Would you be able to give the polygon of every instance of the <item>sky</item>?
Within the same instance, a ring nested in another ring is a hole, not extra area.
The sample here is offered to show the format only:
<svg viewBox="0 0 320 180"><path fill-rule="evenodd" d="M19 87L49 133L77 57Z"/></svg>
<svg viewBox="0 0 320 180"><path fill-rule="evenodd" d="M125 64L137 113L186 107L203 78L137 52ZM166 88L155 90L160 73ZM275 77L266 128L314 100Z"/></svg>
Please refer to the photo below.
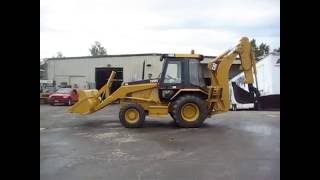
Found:
<svg viewBox="0 0 320 180"><path fill-rule="evenodd" d="M89 49L95 41L99 41L106 49L108 54L112 55L119 54L158 53L190 53L191 49L194 49L196 53L215 56L236 45L241 37L245 36L256 39L257 44L264 43L270 45L270 50L280 47L280 0L40 0L40 59L53 57L60 51L65 57L82 56L86 56L90 55Z"/></svg>

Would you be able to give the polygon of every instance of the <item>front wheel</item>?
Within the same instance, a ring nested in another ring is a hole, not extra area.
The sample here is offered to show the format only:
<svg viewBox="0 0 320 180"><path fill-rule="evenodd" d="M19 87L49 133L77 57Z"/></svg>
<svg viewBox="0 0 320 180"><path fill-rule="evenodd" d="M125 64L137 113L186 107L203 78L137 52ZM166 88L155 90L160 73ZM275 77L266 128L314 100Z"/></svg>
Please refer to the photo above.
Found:
<svg viewBox="0 0 320 180"><path fill-rule="evenodd" d="M175 120L172 112L169 112L170 115L173 120L173 123L176 127L177 125L176 120Z"/></svg>
<svg viewBox="0 0 320 180"><path fill-rule="evenodd" d="M124 107L120 109L119 116L119 117L121 124L127 128L139 128L143 126L145 119L145 114L144 110L142 106L138 104L129 104Z"/></svg>
<svg viewBox="0 0 320 180"><path fill-rule="evenodd" d="M179 97L176 101L173 102L172 111L173 118L180 127L191 128L198 127L202 126L204 121L208 116L208 109L207 102L199 97L198 96L188 95L187 95Z"/></svg>

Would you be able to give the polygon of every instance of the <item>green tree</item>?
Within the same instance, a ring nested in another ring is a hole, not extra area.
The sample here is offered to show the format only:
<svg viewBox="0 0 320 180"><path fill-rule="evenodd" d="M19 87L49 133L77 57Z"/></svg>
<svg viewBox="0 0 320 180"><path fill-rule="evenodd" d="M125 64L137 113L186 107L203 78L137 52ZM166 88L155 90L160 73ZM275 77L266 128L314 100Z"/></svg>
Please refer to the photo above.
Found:
<svg viewBox="0 0 320 180"><path fill-rule="evenodd" d="M263 43L261 43L259 47L259 49L261 52L262 56L268 55L270 50L270 48L267 44Z"/></svg>
<svg viewBox="0 0 320 180"><path fill-rule="evenodd" d="M259 56L260 58L261 54L261 53L259 49L256 44L256 40L254 39L253 38L250 42L253 49L255 53L255 54L257 61Z"/></svg>
<svg viewBox="0 0 320 180"><path fill-rule="evenodd" d="M57 52L57 58L61 58L64 57L62 53L63 52Z"/></svg>
<svg viewBox="0 0 320 180"><path fill-rule="evenodd" d="M53 58L63 58L64 57L61 51L57 52L57 55L52 57Z"/></svg>
<svg viewBox="0 0 320 180"><path fill-rule="evenodd" d="M256 45L256 40L254 39L253 38L250 42L252 47L254 49L255 53L258 49Z"/></svg>
<svg viewBox="0 0 320 180"><path fill-rule="evenodd" d="M280 46L278 49L274 49L273 52L280 52Z"/></svg>
<svg viewBox="0 0 320 180"><path fill-rule="evenodd" d="M257 61L261 60L264 56L268 55L270 51L270 49L269 45L268 45L264 43L261 43L258 47L256 44L256 40L254 39L253 38L250 42L253 49L254 49L256 58Z"/></svg>
<svg viewBox="0 0 320 180"><path fill-rule="evenodd" d="M102 46L100 42L96 41L91 47L89 50L92 56L107 55L107 53L106 49Z"/></svg>

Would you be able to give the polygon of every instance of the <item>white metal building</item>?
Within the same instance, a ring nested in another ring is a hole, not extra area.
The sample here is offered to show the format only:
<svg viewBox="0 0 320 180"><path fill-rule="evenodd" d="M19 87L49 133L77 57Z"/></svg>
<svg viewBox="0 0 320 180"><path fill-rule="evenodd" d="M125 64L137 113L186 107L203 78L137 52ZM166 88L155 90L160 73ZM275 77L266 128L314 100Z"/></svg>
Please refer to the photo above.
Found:
<svg viewBox="0 0 320 180"><path fill-rule="evenodd" d="M162 69L162 63L164 63L159 60L162 54L154 53L152 54L135 54L113 55L109 55L94 57L93 56L79 57L53 58L47 59L47 76L49 80L54 80L56 85L65 84L73 86L76 84L80 89L96 88L97 78L97 69L111 69L116 68L121 75L117 78L124 82L133 81L144 79L154 78L158 77ZM240 61L238 59L234 64L234 65L231 69L231 76L238 73ZM204 68L208 62L208 61L213 60L216 56L205 56L205 59L202 61Z"/></svg>

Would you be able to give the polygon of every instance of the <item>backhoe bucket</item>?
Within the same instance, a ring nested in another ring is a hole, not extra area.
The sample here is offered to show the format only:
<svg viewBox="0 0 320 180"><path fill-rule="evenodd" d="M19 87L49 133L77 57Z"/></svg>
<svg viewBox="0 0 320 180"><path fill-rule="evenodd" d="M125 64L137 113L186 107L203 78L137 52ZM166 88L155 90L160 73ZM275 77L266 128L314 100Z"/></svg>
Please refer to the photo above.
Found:
<svg viewBox="0 0 320 180"><path fill-rule="evenodd" d="M100 105L100 101L97 95L98 95L98 90L94 89L95 90L83 90L79 91L79 101L70 108L68 110L69 112L74 113L78 113L83 115L90 114L94 112L95 112L95 108L99 103Z"/></svg>

